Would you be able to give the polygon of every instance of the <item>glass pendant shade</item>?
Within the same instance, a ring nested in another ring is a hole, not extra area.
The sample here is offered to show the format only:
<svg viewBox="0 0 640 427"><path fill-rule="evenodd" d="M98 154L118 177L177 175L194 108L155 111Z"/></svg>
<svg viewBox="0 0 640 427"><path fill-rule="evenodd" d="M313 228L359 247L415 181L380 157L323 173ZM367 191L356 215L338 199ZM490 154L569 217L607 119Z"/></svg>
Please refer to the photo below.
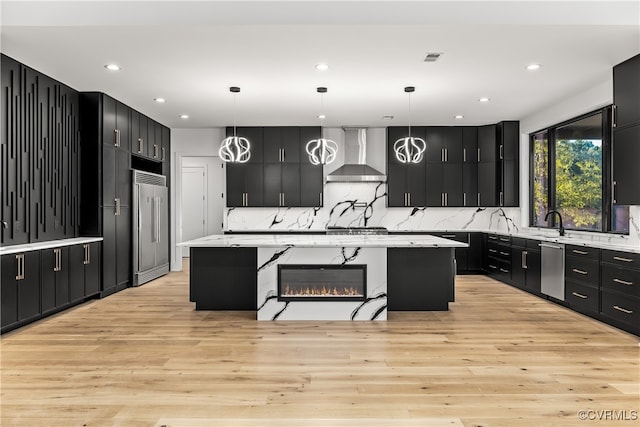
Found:
<svg viewBox="0 0 640 427"><path fill-rule="evenodd" d="M314 165L324 165L332 163L335 160L338 148L337 144L331 140L323 138L320 138L309 141L306 145L306 151L309 157L310 163Z"/></svg>
<svg viewBox="0 0 640 427"><path fill-rule="evenodd" d="M424 157L424 153L426 150L426 144L423 139L409 136L404 138L398 139L394 144L394 150L397 160L403 163L420 163Z"/></svg>
<svg viewBox="0 0 640 427"><path fill-rule="evenodd" d="M222 141L218 152L221 160L225 162L240 163L245 163L249 161L250 157L250 144L247 138L235 136L233 136L226 138Z"/></svg>
<svg viewBox="0 0 640 427"><path fill-rule="evenodd" d="M244 163L248 162L251 156L250 149L250 144L247 138L237 136L236 133L235 119L236 101L236 94L240 92L240 87L229 87L230 92L234 94L234 117L233 136L227 137L221 142L218 153L222 161L232 163Z"/></svg>

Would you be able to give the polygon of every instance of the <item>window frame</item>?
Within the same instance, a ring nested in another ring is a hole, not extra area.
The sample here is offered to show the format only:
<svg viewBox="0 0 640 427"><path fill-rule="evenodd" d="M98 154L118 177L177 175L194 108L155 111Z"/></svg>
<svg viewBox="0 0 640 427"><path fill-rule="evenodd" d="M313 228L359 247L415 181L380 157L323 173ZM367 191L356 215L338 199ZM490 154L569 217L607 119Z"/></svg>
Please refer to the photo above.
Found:
<svg viewBox="0 0 640 427"><path fill-rule="evenodd" d="M534 144L535 136L547 132L547 151L548 155L547 164L548 183L547 196L548 205L550 209L556 209L556 129L598 114L602 114L602 225L600 230L591 230L575 228L566 228L569 230L585 232L606 233L628 235L630 231L612 231L612 214L613 204L612 195L611 154L612 132L612 105L603 107L558 123L538 130L529 134L529 226L539 228L557 228L557 216L552 216L546 227L534 224L535 193L534 189L535 151Z"/></svg>

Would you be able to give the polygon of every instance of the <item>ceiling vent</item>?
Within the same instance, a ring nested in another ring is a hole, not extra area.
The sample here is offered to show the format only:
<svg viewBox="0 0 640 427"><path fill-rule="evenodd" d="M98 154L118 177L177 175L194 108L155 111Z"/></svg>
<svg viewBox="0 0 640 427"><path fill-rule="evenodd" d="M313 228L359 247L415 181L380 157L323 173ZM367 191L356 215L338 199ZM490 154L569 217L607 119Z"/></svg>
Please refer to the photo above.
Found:
<svg viewBox="0 0 640 427"><path fill-rule="evenodd" d="M425 57L424 62L434 62L443 54L441 53L427 53L427 55Z"/></svg>

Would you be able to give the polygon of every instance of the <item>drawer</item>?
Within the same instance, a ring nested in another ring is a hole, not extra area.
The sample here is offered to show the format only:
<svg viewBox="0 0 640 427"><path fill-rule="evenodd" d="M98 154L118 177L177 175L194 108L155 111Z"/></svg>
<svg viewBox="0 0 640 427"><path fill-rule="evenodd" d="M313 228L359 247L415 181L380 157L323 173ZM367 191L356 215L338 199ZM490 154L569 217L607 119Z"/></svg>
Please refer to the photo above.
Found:
<svg viewBox="0 0 640 427"><path fill-rule="evenodd" d="M499 239L498 235L492 234L488 234L487 237L487 239L489 243L494 242L498 243Z"/></svg>
<svg viewBox="0 0 640 427"><path fill-rule="evenodd" d="M498 235L498 241L502 244L504 244L510 246L511 244L511 236Z"/></svg>
<svg viewBox="0 0 640 427"><path fill-rule="evenodd" d="M526 248L530 250L539 251L540 251L540 246L538 245L542 242L538 240L527 239L526 244Z"/></svg>
<svg viewBox="0 0 640 427"><path fill-rule="evenodd" d="M527 246L527 239L523 238L513 237L511 239L511 245L523 248L526 248Z"/></svg>
<svg viewBox="0 0 640 427"><path fill-rule="evenodd" d="M502 250L500 245L496 242L490 240L487 244L487 255L491 257L499 258L499 254L500 250Z"/></svg>
<svg viewBox="0 0 640 427"><path fill-rule="evenodd" d="M602 290L601 295L601 313L618 321L629 324L637 328L640 321L640 300Z"/></svg>
<svg viewBox="0 0 640 427"><path fill-rule="evenodd" d="M595 260L578 258L571 256L565 256L565 278L568 280L572 280L581 283L597 287L600 279L599 274L599 262Z"/></svg>
<svg viewBox="0 0 640 427"><path fill-rule="evenodd" d="M583 285L569 281L565 282L565 300L570 306L570 307L579 311L589 311L594 313L598 313L599 307L599 290L596 288Z"/></svg>
<svg viewBox="0 0 640 427"><path fill-rule="evenodd" d="M600 254L600 249L582 246L566 245L565 250L566 255L574 256L575 257L591 259L595 260L599 260Z"/></svg>
<svg viewBox="0 0 640 427"><path fill-rule="evenodd" d="M610 263L621 266L627 268L633 268L640 269L640 254L607 250L601 250L602 258L602 262Z"/></svg>
<svg viewBox="0 0 640 427"><path fill-rule="evenodd" d="M602 272L601 284L602 288L608 289L634 297L640 297L640 271L622 268L606 264L602 264L601 268Z"/></svg>

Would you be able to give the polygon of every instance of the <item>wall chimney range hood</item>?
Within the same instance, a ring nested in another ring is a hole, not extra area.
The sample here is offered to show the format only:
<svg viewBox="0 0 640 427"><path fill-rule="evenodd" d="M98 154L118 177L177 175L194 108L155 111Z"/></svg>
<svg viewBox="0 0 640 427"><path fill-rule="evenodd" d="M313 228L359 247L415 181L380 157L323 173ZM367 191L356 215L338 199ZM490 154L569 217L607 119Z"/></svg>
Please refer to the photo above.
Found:
<svg viewBox="0 0 640 427"><path fill-rule="evenodd" d="M366 138L367 131L365 127L349 126L345 126L343 129L345 133L344 156L344 165L327 175L326 182L386 182L386 176L366 163L366 147L367 143Z"/></svg>

